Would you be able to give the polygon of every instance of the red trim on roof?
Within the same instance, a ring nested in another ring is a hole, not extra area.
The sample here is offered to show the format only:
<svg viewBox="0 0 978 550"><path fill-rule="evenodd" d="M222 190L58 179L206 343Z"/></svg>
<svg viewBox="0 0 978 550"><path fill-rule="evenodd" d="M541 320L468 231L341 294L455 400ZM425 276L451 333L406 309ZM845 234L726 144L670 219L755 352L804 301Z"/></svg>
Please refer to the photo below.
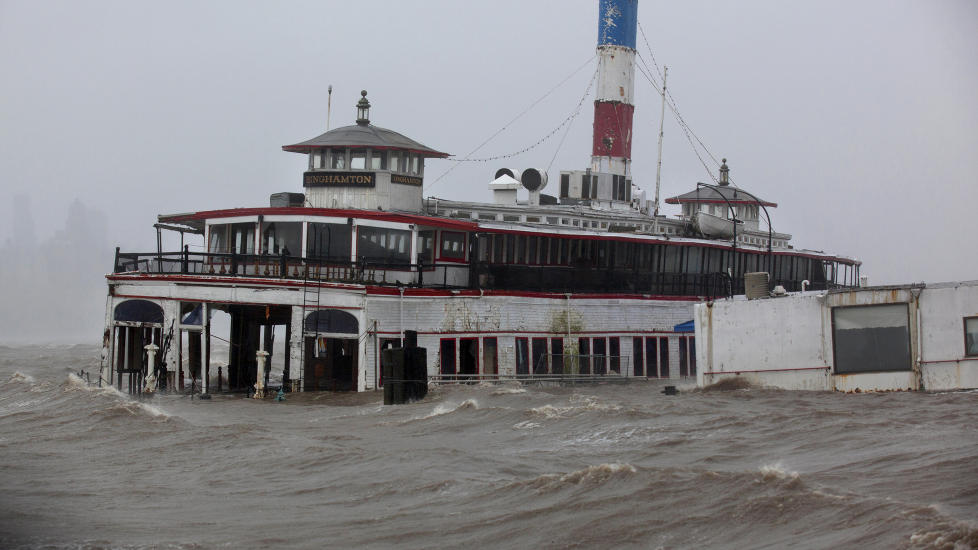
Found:
<svg viewBox="0 0 978 550"><path fill-rule="evenodd" d="M304 153L314 150L333 148L366 149L389 150L404 151L412 153L416 153L426 158L446 158L453 155L448 153L432 150L424 150L391 146L355 145L332 145L328 146L322 145L308 145L297 144L282 146L282 149L287 152Z"/></svg>
<svg viewBox="0 0 978 550"><path fill-rule="evenodd" d="M159 216L159 221L175 222L245 216L291 215L356 218L454 229L465 231L474 231L478 230L478 224L466 221L409 214L364 210L315 208L305 207L258 207L203 211L188 214L164 215Z"/></svg>
<svg viewBox="0 0 978 550"><path fill-rule="evenodd" d="M667 204L681 204L686 203L709 204L728 204L728 202L721 199L679 199L676 197L664 199ZM770 207L777 207L778 204L766 201L742 200L729 200L729 204L742 205L753 205L758 204Z"/></svg>

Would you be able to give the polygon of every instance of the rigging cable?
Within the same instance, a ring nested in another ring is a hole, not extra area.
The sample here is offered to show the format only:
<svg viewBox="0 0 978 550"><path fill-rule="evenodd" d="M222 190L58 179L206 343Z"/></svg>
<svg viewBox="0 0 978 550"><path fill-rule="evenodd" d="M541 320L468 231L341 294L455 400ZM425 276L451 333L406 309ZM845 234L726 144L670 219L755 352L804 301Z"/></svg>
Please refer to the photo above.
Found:
<svg viewBox="0 0 978 550"><path fill-rule="evenodd" d="M497 158L505 158L519 154L539 145L539 142L524 150L510 155L505 155L484 160L480 159L471 159L470 157L508 128L512 124L521 118L560 87L573 77L596 58L598 54L594 54L578 67L569 75L523 110L480 144L460 159L445 159L456 162L451 167L440 175L429 185L425 187L425 191L429 190L452 171L460 164L467 161L494 160ZM563 124L552 132L551 135L557 131ZM596 77L597 71L594 72Z"/></svg>

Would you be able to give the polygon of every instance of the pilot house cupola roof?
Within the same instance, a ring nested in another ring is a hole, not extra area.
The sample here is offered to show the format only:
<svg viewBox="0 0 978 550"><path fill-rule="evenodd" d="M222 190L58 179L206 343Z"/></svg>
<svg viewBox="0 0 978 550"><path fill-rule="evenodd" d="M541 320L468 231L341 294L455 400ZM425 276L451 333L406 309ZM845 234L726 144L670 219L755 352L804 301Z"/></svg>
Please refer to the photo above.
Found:
<svg viewBox="0 0 978 550"><path fill-rule="evenodd" d="M758 204L767 207L777 207L776 203L763 200L748 192L733 185L729 177L730 170L727 164L727 159L723 158L719 173L719 178L716 184L698 184L695 190L676 196L665 199L666 204L706 203L711 204Z"/></svg>
<svg viewBox="0 0 978 550"><path fill-rule="evenodd" d="M419 154L423 157L432 158L445 158L451 155L430 148L397 132L370 124L369 115L370 104L366 97L367 93L364 89L361 93L361 98L356 105L357 109L357 117L356 124L333 129L312 139L291 145L286 145L282 147L284 151L300 153L309 153L318 149L335 147L344 148L366 148L405 151Z"/></svg>

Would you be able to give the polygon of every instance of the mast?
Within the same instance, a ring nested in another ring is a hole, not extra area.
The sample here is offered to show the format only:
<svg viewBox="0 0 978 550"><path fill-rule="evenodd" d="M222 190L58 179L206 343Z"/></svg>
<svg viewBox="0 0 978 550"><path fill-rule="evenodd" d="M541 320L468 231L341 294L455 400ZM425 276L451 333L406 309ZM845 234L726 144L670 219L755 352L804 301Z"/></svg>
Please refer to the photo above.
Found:
<svg viewBox="0 0 978 550"><path fill-rule="evenodd" d="M658 217L660 202L660 183L662 159L662 149L664 133L664 114L666 103L666 83L668 68L664 65L663 70L662 102L660 118L660 129L658 143L658 154L656 178L656 185L654 201L653 224L653 234L657 234L658 224Z"/></svg>
<svg viewBox="0 0 978 550"><path fill-rule="evenodd" d="M332 85L328 85L328 100L327 115L327 119L326 130L329 131L330 127L331 100Z"/></svg>
<svg viewBox="0 0 978 550"><path fill-rule="evenodd" d="M599 0L597 57L598 55L598 73L594 113L591 167L593 172L611 173L623 182L631 178L630 168L632 135L635 45L637 25L637 0Z"/></svg>

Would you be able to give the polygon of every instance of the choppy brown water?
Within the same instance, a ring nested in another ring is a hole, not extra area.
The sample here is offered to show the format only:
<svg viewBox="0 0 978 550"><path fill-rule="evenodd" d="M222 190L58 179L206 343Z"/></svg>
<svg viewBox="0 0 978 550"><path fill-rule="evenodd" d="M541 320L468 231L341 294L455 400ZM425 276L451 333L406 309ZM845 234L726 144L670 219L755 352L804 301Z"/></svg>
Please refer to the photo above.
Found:
<svg viewBox="0 0 978 550"><path fill-rule="evenodd" d="M384 408L380 394L290 396L286 403L223 396L208 402L167 394L140 403L112 390L91 389L69 372L97 365L96 348L0 348L0 548L104 548L543 547L734 548L975 548L978 538L978 393L904 393L849 395L744 389L687 392L668 398L652 383L564 388L473 386L436 389L423 403Z"/></svg>

